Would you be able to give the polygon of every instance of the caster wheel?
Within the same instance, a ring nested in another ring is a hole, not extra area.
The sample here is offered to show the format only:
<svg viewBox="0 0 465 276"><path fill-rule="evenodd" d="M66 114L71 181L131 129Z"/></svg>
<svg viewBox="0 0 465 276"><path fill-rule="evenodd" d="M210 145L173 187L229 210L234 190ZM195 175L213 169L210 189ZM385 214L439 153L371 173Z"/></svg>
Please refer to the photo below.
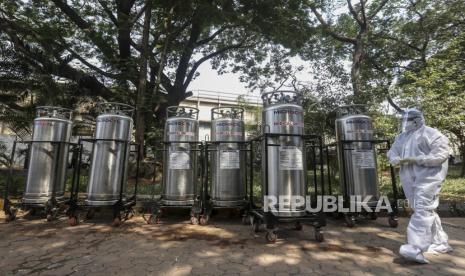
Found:
<svg viewBox="0 0 465 276"><path fill-rule="evenodd" d="M147 221L148 224L158 224L160 223L160 219L159 216L155 215L151 215Z"/></svg>
<svg viewBox="0 0 465 276"><path fill-rule="evenodd" d="M245 215L243 216L242 217L242 224L245 225L249 224L249 217Z"/></svg>
<svg viewBox="0 0 465 276"><path fill-rule="evenodd" d="M295 230L300 231L303 229L303 226L298 220L295 224Z"/></svg>
<svg viewBox="0 0 465 276"><path fill-rule="evenodd" d="M121 218L119 217L115 217L112 223L112 226L115 227L119 227L121 224Z"/></svg>
<svg viewBox="0 0 465 276"><path fill-rule="evenodd" d="M395 228L399 227L398 226L398 221L396 217L389 217L389 220L388 220L390 227Z"/></svg>
<svg viewBox="0 0 465 276"><path fill-rule="evenodd" d="M78 223L78 218L76 216L72 216L68 218L69 227L70 226L76 226Z"/></svg>
<svg viewBox="0 0 465 276"><path fill-rule="evenodd" d="M191 217L190 221L191 219L191 224L194 225L198 225L199 223L199 218L195 216L191 216Z"/></svg>
<svg viewBox="0 0 465 276"><path fill-rule="evenodd" d="M268 231L266 234L266 240L271 243L275 243L277 239L277 235L276 231Z"/></svg>
<svg viewBox="0 0 465 276"><path fill-rule="evenodd" d="M31 216L35 216L37 212L38 211L34 208L30 208L32 209L29 209L28 215Z"/></svg>
<svg viewBox="0 0 465 276"><path fill-rule="evenodd" d="M207 215L205 216L201 216L199 221L200 225L207 225L209 220L209 216Z"/></svg>
<svg viewBox="0 0 465 276"><path fill-rule="evenodd" d="M16 216L15 214L6 214L5 216L5 220L7 223L15 220Z"/></svg>
<svg viewBox="0 0 465 276"><path fill-rule="evenodd" d="M54 220L54 216L51 214L47 214L46 218L47 222L50 222Z"/></svg>
<svg viewBox="0 0 465 276"><path fill-rule="evenodd" d="M349 215L345 215L344 217L346 225L348 226L346 227L353 228L355 225L355 219L354 217Z"/></svg>
<svg viewBox="0 0 465 276"><path fill-rule="evenodd" d="M373 213L370 213L370 219L373 220L377 220L378 216L375 212L371 212Z"/></svg>
<svg viewBox="0 0 465 276"><path fill-rule="evenodd" d="M318 242L322 242L324 241L324 237L323 233L319 230L315 230L315 240Z"/></svg>
<svg viewBox="0 0 465 276"><path fill-rule="evenodd" d="M14 221L16 218L17 213L17 209L13 208L11 208L8 213L5 214L5 221L8 222Z"/></svg>
<svg viewBox="0 0 465 276"><path fill-rule="evenodd" d="M134 215L134 210L130 209L132 210L128 210L125 214L125 220L127 220L131 219Z"/></svg>

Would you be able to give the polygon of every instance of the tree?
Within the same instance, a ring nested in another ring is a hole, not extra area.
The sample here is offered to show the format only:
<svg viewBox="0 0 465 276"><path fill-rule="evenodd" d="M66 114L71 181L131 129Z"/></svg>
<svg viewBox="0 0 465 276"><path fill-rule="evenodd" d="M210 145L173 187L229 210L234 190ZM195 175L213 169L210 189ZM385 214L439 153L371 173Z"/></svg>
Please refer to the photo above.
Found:
<svg viewBox="0 0 465 276"><path fill-rule="evenodd" d="M373 24L372 35L373 39L367 48L367 54L366 67L362 74L372 95L385 95L388 90L395 98L398 86L411 80L405 77L407 72L417 73L426 67L427 58L448 47L451 38L463 32L464 21L463 10L465 6L465 2L458 0L437 1L427 0L398 0L389 1L389 5L383 11L383 16L378 17L376 24Z"/></svg>
<svg viewBox="0 0 465 276"><path fill-rule="evenodd" d="M405 77L409 79L409 83L402 86L402 99L406 105L419 106L423 111L428 122L440 129L452 135L457 145L463 160L465 160L465 63L465 34L462 34L458 37L454 38L448 47L427 60L425 68L417 74L411 72L407 73ZM465 162L463 162L461 175L465 177Z"/></svg>
<svg viewBox="0 0 465 276"><path fill-rule="evenodd" d="M198 0L194 1L174 0L152 1L148 0L86 1L82 0L68 1L63 0L33 1L12 0L0 2L0 32L3 39L0 43L4 46L14 49L17 60L27 65L38 76L47 76L54 86L65 83L72 87L70 92L77 96L99 97L108 100L129 103L137 106L137 142L142 145L148 125L159 124L164 120L166 106L176 105L190 95L187 89L191 81L196 77L199 65L212 59L217 65L229 58L231 53L249 51L249 60L259 53L263 56L272 37L277 35L272 28L264 29L271 22L294 22L293 27L283 23L281 29L294 31L307 22L300 1L294 0L288 1L280 0L266 1ZM264 30L269 34L263 35Z"/></svg>
<svg viewBox="0 0 465 276"><path fill-rule="evenodd" d="M388 2L387 0L375 1L369 3L365 0L360 0L358 4L353 5L351 0L347 0L347 8L350 13L343 13L336 17L336 23L332 24L334 8L341 9L340 5L334 4L334 1L311 1L310 8L320 25L321 30L325 35L329 36L340 44L335 46L343 51L350 51L352 56L351 59L351 80L354 98L354 102L366 102L366 98L363 98L364 94L361 73L362 68L365 62L367 44L372 41L371 32L372 25L376 18L380 12L385 7ZM326 10L326 16L321 13Z"/></svg>

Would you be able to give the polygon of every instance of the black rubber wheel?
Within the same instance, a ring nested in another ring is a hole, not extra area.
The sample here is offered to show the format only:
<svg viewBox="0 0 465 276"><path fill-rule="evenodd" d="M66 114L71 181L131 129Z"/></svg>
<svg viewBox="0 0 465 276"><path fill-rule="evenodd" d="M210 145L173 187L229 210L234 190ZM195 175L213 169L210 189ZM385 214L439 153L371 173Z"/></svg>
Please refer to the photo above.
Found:
<svg viewBox="0 0 465 276"><path fill-rule="evenodd" d="M153 215L152 213L147 221L147 224L158 224L160 221L159 217L157 215Z"/></svg>
<svg viewBox="0 0 465 276"><path fill-rule="evenodd" d="M202 215L199 220L200 225L207 225L209 221L209 216L207 215Z"/></svg>
<svg viewBox="0 0 465 276"><path fill-rule="evenodd" d="M15 220L16 217L15 214L6 214L5 216L5 220L7 223Z"/></svg>
<svg viewBox="0 0 465 276"><path fill-rule="evenodd" d="M122 222L120 217L116 217L113 219L112 226L115 227L119 227L121 225L121 221Z"/></svg>
<svg viewBox="0 0 465 276"><path fill-rule="evenodd" d="M324 236L322 232L320 230L316 229L315 232L315 240L318 242L323 242L324 240Z"/></svg>
<svg viewBox="0 0 465 276"><path fill-rule="evenodd" d="M398 219L396 217L392 217L390 216L388 220L390 227L395 228L399 227L398 226Z"/></svg>
<svg viewBox="0 0 465 276"><path fill-rule="evenodd" d="M354 216L348 215L344 215L344 219L347 226L347 227L352 228L355 226L355 220Z"/></svg>
<svg viewBox="0 0 465 276"><path fill-rule="evenodd" d="M35 216L37 211L35 208L30 208L32 209L29 209L28 215L31 216Z"/></svg>
<svg viewBox="0 0 465 276"><path fill-rule="evenodd" d="M190 221L191 219L191 224L194 225L198 225L199 223L199 218L196 216L191 216Z"/></svg>
<svg viewBox="0 0 465 276"><path fill-rule="evenodd" d="M71 216L68 218L68 222L69 226L74 226L78 225L78 218L75 216Z"/></svg>
<svg viewBox="0 0 465 276"><path fill-rule="evenodd" d="M46 218L47 222L50 222L54 220L54 218L53 214L49 213L50 214L47 214Z"/></svg>
<svg viewBox="0 0 465 276"><path fill-rule="evenodd" d="M134 210L132 209L130 209L126 211L125 216L125 220L128 220L132 218L133 216L134 218Z"/></svg>
<svg viewBox="0 0 465 276"><path fill-rule="evenodd" d="M271 243L275 243L277 239L277 232L275 231L269 231L267 232L265 237L266 237L267 242Z"/></svg>
<svg viewBox="0 0 465 276"><path fill-rule="evenodd" d="M303 226L298 220L295 224L295 230L300 231L303 229Z"/></svg>

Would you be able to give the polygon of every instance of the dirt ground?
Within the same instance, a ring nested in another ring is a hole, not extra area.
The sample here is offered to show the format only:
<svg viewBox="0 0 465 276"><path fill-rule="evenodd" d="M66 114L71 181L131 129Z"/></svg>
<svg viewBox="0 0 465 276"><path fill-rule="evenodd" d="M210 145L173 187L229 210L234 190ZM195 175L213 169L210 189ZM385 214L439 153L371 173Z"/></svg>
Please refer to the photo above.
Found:
<svg viewBox="0 0 465 276"><path fill-rule="evenodd" d="M343 226L342 220L330 220L324 229L325 239L323 243L314 242L313 228L305 225L303 231L296 231L289 225L280 230L278 241L273 244L266 243L263 232L253 233L250 226L241 225L239 218L213 217L207 226L191 226L187 217L165 217L160 225L149 225L138 215L117 228L110 226L110 219L100 216L91 221L86 221L74 227L68 226L67 217L61 217L56 221L47 223L43 218L29 219L21 218L8 224L0 217L0 275L7 275L197 275L320 275L391 275L396 274L465 275L465 218L444 218L443 223L455 252L441 255L426 255L431 262L428 266L408 262L398 256L398 249L405 239L406 218L401 218L398 229L388 228L386 218L380 218L376 221L362 221L353 229Z"/></svg>

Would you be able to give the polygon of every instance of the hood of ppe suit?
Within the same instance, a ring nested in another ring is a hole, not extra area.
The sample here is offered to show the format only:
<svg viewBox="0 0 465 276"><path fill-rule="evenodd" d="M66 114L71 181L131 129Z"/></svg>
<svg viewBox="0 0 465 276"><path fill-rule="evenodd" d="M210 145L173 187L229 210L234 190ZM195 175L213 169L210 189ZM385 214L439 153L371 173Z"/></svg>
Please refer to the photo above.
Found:
<svg viewBox="0 0 465 276"><path fill-rule="evenodd" d="M419 129L420 128L425 124L424 116L423 116L422 112L415 108L409 108L407 109L403 110L400 125L400 129L402 133L404 132L408 132Z"/></svg>

